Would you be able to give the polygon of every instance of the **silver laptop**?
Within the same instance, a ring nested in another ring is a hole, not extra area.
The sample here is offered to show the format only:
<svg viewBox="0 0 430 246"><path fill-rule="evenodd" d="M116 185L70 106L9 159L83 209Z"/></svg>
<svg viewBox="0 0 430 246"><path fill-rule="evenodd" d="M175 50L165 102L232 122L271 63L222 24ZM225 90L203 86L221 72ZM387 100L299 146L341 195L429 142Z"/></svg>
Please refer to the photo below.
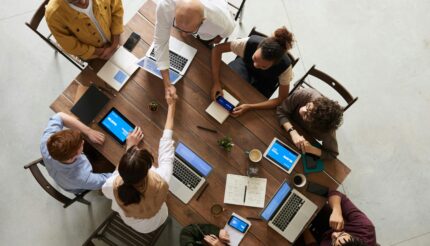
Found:
<svg viewBox="0 0 430 246"><path fill-rule="evenodd" d="M181 142L179 142L176 148L175 153L175 157L173 165L173 176L170 182L169 186L169 190L178 198L183 202L187 204L196 193L206 181L206 177L209 175L213 168L210 164L205 161L184 144Z"/></svg>
<svg viewBox="0 0 430 246"><path fill-rule="evenodd" d="M296 190L291 188L285 180L271 200L265 207L259 216L265 221L268 222L269 227L270 227L280 234L290 242L293 243L317 210L317 205L304 196Z"/></svg>
<svg viewBox="0 0 430 246"><path fill-rule="evenodd" d="M301 157L299 153L275 137L265 152L263 156L268 160L289 174L291 173Z"/></svg>
<svg viewBox="0 0 430 246"><path fill-rule="evenodd" d="M191 63L197 51L196 49L177 39L173 37L170 37L169 42L169 53L170 67L169 71L170 79L173 84L177 83L184 75ZM142 68L160 78L162 78L160 72L157 68L155 64L156 59L155 56L154 44L152 44L148 50L144 58L139 61L138 63Z"/></svg>

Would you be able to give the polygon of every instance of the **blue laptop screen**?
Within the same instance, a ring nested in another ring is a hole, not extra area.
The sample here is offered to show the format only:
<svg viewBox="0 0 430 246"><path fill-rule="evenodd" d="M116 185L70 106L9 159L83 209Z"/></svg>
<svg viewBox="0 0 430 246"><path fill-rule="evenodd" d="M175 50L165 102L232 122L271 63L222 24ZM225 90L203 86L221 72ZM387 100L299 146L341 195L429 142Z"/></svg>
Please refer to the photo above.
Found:
<svg viewBox="0 0 430 246"><path fill-rule="evenodd" d="M133 131L134 126L131 125L122 118L115 110L111 110L111 112L102 120L101 124L117 138L121 141L119 142L125 142L126 139L129 133L129 132Z"/></svg>
<svg viewBox="0 0 430 246"><path fill-rule="evenodd" d="M279 189L275 195L266 207L261 214L261 218L265 220L265 221L269 221L277 210L278 208L285 199L291 190L290 186L285 182L284 182Z"/></svg>
<svg viewBox="0 0 430 246"><path fill-rule="evenodd" d="M296 162L297 158L299 158L299 155L298 155L283 144L277 140L273 143L273 144L270 149L267 153L267 157L271 159L273 161L277 163L282 167L287 170L291 169L293 164Z"/></svg>
<svg viewBox="0 0 430 246"><path fill-rule="evenodd" d="M210 165L202 159L197 155L190 149L182 143L179 143L176 149L176 154L178 155L189 164L197 171L202 175L206 177L212 170L212 166Z"/></svg>
<svg viewBox="0 0 430 246"><path fill-rule="evenodd" d="M162 78L160 70L157 67L156 62L151 59L147 57L145 57L145 58L138 62L138 65L157 76L160 78ZM171 69L169 69L169 74L170 80L172 83L173 84L177 81L180 76L180 74Z"/></svg>

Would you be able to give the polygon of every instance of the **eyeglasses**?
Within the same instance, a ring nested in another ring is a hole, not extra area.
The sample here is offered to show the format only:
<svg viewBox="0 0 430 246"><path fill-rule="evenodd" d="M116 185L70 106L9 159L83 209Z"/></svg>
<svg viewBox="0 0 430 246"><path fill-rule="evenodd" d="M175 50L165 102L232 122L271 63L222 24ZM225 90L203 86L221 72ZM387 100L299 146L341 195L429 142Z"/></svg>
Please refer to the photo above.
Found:
<svg viewBox="0 0 430 246"><path fill-rule="evenodd" d="M335 246L336 246L336 244L339 238L340 238L345 235L349 235L345 232L341 232L336 238L332 239L332 244L330 245Z"/></svg>
<svg viewBox="0 0 430 246"><path fill-rule="evenodd" d="M174 17L172 26L178 30L185 33L190 34L196 35L198 32L198 31L203 23L203 21L199 24L198 28L194 31L187 31L183 30L176 25L176 17L175 19Z"/></svg>

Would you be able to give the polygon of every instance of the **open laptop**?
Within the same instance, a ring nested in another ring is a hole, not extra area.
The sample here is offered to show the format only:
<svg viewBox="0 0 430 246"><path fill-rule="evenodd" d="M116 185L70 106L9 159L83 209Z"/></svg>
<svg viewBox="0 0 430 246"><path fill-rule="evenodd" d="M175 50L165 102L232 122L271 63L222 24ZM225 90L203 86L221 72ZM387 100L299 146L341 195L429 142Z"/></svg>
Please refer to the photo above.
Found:
<svg viewBox="0 0 430 246"><path fill-rule="evenodd" d="M284 181L273 197L263 210L260 215L263 220L267 222L270 227L280 234L290 242L293 243L298 237L305 226L313 216L317 209L317 205L304 196L296 190L291 188L286 181Z"/></svg>
<svg viewBox="0 0 430 246"><path fill-rule="evenodd" d="M174 84L178 82L184 75L190 65L192 60L197 52L196 49L177 39L173 37L170 37L169 42L169 51L170 67L169 72L171 83ZM148 50L144 58L139 61L138 65L142 67L142 68L158 77L162 79L161 74L157 67L155 63L156 60L155 55L154 44L152 44Z"/></svg>
<svg viewBox="0 0 430 246"><path fill-rule="evenodd" d="M183 202L187 204L196 193L206 181L206 177L209 175L213 168L210 164L205 161L184 144L180 141L176 148L175 153L175 157L173 165L173 176L170 182L169 189L173 194Z"/></svg>
<svg viewBox="0 0 430 246"><path fill-rule="evenodd" d="M263 155L265 158L289 174L293 171L294 168L300 159L301 155L296 151L275 137Z"/></svg>

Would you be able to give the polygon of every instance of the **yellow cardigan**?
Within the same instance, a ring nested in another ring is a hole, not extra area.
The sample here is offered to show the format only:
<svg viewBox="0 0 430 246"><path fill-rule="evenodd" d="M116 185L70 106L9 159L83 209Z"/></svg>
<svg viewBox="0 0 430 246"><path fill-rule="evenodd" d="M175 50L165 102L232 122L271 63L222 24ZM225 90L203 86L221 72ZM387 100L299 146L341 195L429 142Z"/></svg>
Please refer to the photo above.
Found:
<svg viewBox="0 0 430 246"><path fill-rule="evenodd" d="M103 47L104 43L95 25L88 16L75 10L69 6L66 0L50 0L46 7L45 16L49 29L59 44L65 51L82 59L87 60L94 54L96 48ZM121 0L93 0L93 13L106 37L110 40L113 35L120 35L123 31L123 9Z"/></svg>

